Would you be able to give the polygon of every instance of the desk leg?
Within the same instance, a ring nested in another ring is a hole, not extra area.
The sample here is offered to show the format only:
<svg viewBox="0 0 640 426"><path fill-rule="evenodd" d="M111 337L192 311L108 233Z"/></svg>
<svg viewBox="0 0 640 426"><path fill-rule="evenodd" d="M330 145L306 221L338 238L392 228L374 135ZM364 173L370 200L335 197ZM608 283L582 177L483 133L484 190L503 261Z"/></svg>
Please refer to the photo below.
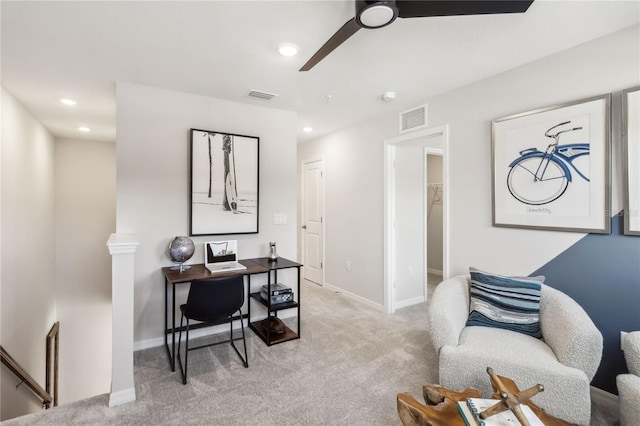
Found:
<svg viewBox="0 0 640 426"><path fill-rule="evenodd" d="M274 274L274 284L277 284L278 282L277 273L278 275L278 270L276 269L273 270ZM277 319L278 314L277 310L276 312L275 310L274 315ZM270 277L270 272L269 275Z"/></svg>
<svg viewBox="0 0 640 426"><path fill-rule="evenodd" d="M247 327L249 327L251 322L251 290L250 275L246 275L247 281Z"/></svg>
<svg viewBox="0 0 640 426"><path fill-rule="evenodd" d="M169 282L165 276L165 283L164 306L164 341L165 347L169 361L169 362L173 372L175 368L174 360L171 355L171 352L169 348L168 341L168 335L169 331L168 324L168 309L169 287Z"/></svg>
<svg viewBox="0 0 640 426"><path fill-rule="evenodd" d="M171 302L172 310L172 350L171 363L172 371L175 371L176 350L175 333L175 309L176 291L176 287L174 284L172 287L172 304Z"/></svg>
<svg viewBox="0 0 640 426"><path fill-rule="evenodd" d="M298 300L297 319L297 329L298 337L301 337L300 314L301 297L300 288L300 267L298 267L297 270L297 296Z"/></svg>

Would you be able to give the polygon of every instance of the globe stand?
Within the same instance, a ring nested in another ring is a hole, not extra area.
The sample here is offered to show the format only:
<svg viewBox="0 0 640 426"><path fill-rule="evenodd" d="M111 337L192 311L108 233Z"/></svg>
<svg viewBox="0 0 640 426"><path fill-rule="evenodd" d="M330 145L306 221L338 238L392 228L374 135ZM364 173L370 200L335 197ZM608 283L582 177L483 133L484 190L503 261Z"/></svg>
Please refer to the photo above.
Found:
<svg viewBox="0 0 640 426"><path fill-rule="evenodd" d="M191 269L191 266L189 265L184 265L182 262L180 265L171 267L170 269L173 270L178 270L181 272L183 272L185 270Z"/></svg>

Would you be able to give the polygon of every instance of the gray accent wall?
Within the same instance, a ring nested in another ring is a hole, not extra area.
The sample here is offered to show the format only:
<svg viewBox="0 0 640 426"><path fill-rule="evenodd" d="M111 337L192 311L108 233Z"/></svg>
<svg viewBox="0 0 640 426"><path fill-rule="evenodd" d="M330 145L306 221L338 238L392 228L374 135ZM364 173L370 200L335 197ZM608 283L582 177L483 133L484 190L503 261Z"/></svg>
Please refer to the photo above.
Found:
<svg viewBox="0 0 640 426"><path fill-rule="evenodd" d="M602 362L591 384L596 387L617 394L615 379L618 374L627 372L623 354L620 348L620 331L631 331L640 330L640 237L623 235L623 215L619 214L611 219L611 235L593 234L587 235L536 271L531 275L545 275L547 284L569 295L581 305L601 332L604 339L604 346Z"/></svg>

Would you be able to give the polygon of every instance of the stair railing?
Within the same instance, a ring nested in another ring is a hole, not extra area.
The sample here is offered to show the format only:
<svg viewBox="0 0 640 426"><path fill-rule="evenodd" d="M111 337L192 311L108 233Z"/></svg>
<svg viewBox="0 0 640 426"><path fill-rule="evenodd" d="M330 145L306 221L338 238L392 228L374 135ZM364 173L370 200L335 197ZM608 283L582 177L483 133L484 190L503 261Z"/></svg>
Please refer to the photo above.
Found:
<svg viewBox="0 0 640 426"><path fill-rule="evenodd" d="M58 380L59 338L59 322L56 322L47 335L46 346L46 371L45 380L46 392L53 397L53 407L58 406ZM52 383L52 374L53 376L53 386Z"/></svg>
<svg viewBox="0 0 640 426"><path fill-rule="evenodd" d="M58 406L58 358L59 322L55 322L47 336L46 345L46 390L42 388L32 376L0 345L0 358L2 363L17 376L20 381L16 387L24 383L42 400L43 409L49 409L53 401L54 406ZM51 391L51 378L53 368L53 397Z"/></svg>

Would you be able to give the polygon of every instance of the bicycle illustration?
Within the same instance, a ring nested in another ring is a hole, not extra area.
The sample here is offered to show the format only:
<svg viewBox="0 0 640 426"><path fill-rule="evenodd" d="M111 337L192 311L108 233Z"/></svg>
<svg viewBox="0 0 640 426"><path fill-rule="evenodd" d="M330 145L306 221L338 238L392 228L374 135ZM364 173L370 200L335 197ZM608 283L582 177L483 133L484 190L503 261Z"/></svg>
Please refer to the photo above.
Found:
<svg viewBox="0 0 640 426"><path fill-rule="evenodd" d="M590 148L589 143L575 143L559 145L560 134L579 130L583 127L577 127L561 130L554 134L549 133L554 129L572 123L568 121L556 125L544 132L545 136L553 139L544 152L534 148L529 148L519 152L520 156L508 165L511 169L507 176L507 185L510 192L520 202L531 205L541 205L550 203L559 198L563 195L572 179L571 168L583 179L589 183L589 178L573 163L576 159L590 154Z"/></svg>

